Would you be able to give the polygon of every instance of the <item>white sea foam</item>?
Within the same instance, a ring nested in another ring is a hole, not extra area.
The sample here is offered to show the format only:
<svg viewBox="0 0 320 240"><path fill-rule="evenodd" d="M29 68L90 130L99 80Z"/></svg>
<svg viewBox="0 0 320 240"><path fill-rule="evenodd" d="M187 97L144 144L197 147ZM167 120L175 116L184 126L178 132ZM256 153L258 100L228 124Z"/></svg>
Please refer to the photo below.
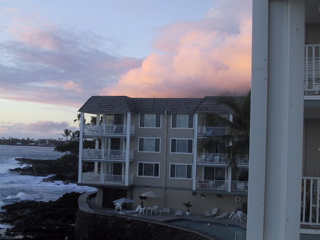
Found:
<svg viewBox="0 0 320 240"><path fill-rule="evenodd" d="M0 186L0 206L13 203L19 201L25 200L48 201L56 200L64 194L70 192L86 192L95 190L94 188L82 186L78 186L77 184L65 184L61 181L51 182L43 182L43 177L26 175L20 175L14 172L11 172L7 169L12 169L17 167L21 167L21 164L15 160L15 156L21 156L26 158L45 159L54 159L54 156L63 155L60 153L53 152L53 148L32 147L10 146L0 146L0 173L1 177Z"/></svg>

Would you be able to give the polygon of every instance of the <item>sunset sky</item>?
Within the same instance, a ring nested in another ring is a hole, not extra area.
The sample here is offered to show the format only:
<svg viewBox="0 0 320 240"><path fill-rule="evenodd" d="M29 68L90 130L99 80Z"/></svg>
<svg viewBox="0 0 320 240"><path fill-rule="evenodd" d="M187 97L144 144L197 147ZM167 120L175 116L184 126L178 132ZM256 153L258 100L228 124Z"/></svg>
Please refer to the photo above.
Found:
<svg viewBox="0 0 320 240"><path fill-rule="evenodd" d="M217 95L226 90L241 93L248 91L251 85L251 20L252 0L174 0L170 1L148 0L97 0L93 1L79 0L0 0L0 49L1 53L0 66L0 138L60 138L65 128L77 131L78 125L73 122L79 109L91 95L124 95L132 97L202 97L210 95Z"/></svg>

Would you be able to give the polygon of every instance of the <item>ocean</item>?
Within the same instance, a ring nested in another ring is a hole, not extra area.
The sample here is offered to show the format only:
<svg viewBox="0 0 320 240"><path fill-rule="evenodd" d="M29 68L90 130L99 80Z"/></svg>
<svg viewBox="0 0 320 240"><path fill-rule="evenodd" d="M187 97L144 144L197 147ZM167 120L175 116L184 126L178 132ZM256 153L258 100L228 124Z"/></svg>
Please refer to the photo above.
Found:
<svg viewBox="0 0 320 240"><path fill-rule="evenodd" d="M60 181L52 182L41 182L44 177L25 175L20 175L14 172L10 172L9 169L26 166L15 160L15 158L27 158L34 159L53 160L58 158L65 154L54 151L54 147L24 146L0 145L0 207L9 204L25 200L29 200L44 201L44 202L56 200L64 194L70 192L86 192L95 190L95 188L82 186L78 186L75 184L65 184ZM0 228L5 228L6 226L0 224Z"/></svg>

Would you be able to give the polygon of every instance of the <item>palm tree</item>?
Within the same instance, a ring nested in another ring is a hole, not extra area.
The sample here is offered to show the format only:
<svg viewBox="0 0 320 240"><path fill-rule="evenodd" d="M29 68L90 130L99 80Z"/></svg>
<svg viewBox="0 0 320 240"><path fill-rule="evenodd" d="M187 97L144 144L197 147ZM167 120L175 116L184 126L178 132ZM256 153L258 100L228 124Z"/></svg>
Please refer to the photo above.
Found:
<svg viewBox="0 0 320 240"><path fill-rule="evenodd" d="M81 115L79 112L77 115L77 118L73 120L75 121L73 122L78 122L79 126L80 125Z"/></svg>
<svg viewBox="0 0 320 240"><path fill-rule="evenodd" d="M237 169L237 165L236 158L247 158L249 153L250 122L250 112L251 94L251 90L244 96L236 96L229 92L222 93L218 100L218 104L222 104L227 106L233 113L233 119L231 120L222 117L222 116L215 114L208 114L206 117L206 123L210 126L226 126L228 130L225 135L213 136L209 136L199 142L198 146L198 150L199 154L210 148L213 144L224 142L224 143L229 142L226 152L229 159L229 164L233 166Z"/></svg>
<svg viewBox="0 0 320 240"><path fill-rule="evenodd" d="M72 131L68 129L64 129L64 133L60 134L65 137L67 142L68 142L68 138L72 132Z"/></svg>
<svg viewBox="0 0 320 240"><path fill-rule="evenodd" d="M80 133L80 131L78 130L74 132L71 132L70 139L70 141L79 141Z"/></svg>

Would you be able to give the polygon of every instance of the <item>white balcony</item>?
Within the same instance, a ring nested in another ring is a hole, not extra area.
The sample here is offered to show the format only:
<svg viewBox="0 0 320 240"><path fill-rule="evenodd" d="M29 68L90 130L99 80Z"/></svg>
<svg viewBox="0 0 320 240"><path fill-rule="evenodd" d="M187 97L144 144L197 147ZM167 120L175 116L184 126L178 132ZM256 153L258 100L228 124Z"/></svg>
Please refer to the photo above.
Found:
<svg viewBox="0 0 320 240"><path fill-rule="evenodd" d="M301 224L304 225L310 225L320 227L320 178L312 177L303 177L302 179L301 204Z"/></svg>
<svg viewBox="0 0 320 240"><path fill-rule="evenodd" d="M197 190L204 190L211 191L209 190L218 191L228 191L229 187L228 182L227 180L201 180L197 179ZM247 192L248 190L248 182L246 181L232 181L231 184L231 192Z"/></svg>
<svg viewBox="0 0 320 240"><path fill-rule="evenodd" d="M248 190L248 182L246 181L232 181L231 186L231 191L234 192L247 192Z"/></svg>
<svg viewBox="0 0 320 240"><path fill-rule="evenodd" d="M305 45L305 68L304 85L304 89L305 95L320 95L320 45L316 45L312 44L314 45Z"/></svg>
<svg viewBox="0 0 320 240"><path fill-rule="evenodd" d="M84 172L80 175L82 176L81 181L81 183L94 184L114 185L121 185L121 186L125 184L125 175L105 174L94 172ZM130 175L129 182L130 185L132 182L133 177L134 176Z"/></svg>
<svg viewBox="0 0 320 240"><path fill-rule="evenodd" d="M91 161L113 161L111 162L118 161L125 161L126 157L126 150L117 150L99 149L83 149L82 155L82 159L84 160ZM135 151L131 150L129 152L129 160L133 160L134 158L134 152Z"/></svg>
<svg viewBox="0 0 320 240"><path fill-rule="evenodd" d="M197 179L197 189L200 190L208 190L223 191L227 191L228 189L228 181L226 180L201 180Z"/></svg>
<svg viewBox="0 0 320 240"><path fill-rule="evenodd" d="M221 153L205 153L200 156L197 157L197 164L200 165L221 165L226 166L228 163L226 155Z"/></svg>
<svg viewBox="0 0 320 240"><path fill-rule="evenodd" d="M107 125L103 124L99 125L85 124L84 127L84 134L88 135L92 135L94 136L96 135L101 136L105 135L118 136L126 136L127 132L127 126L125 125ZM130 135L134 135L135 128L136 127L132 126L130 128Z"/></svg>
<svg viewBox="0 0 320 240"><path fill-rule="evenodd" d="M198 135L199 137L216 136L226 135L227 133L227 128L225 127L198 127Z"/></svg>
<svg viewBox="0 0 320 240"><path fill-rule="evenodd" d="M238 158L236 159L237 165L238 167L243 166L248 166L249 164L249 158Z"/></svg>

